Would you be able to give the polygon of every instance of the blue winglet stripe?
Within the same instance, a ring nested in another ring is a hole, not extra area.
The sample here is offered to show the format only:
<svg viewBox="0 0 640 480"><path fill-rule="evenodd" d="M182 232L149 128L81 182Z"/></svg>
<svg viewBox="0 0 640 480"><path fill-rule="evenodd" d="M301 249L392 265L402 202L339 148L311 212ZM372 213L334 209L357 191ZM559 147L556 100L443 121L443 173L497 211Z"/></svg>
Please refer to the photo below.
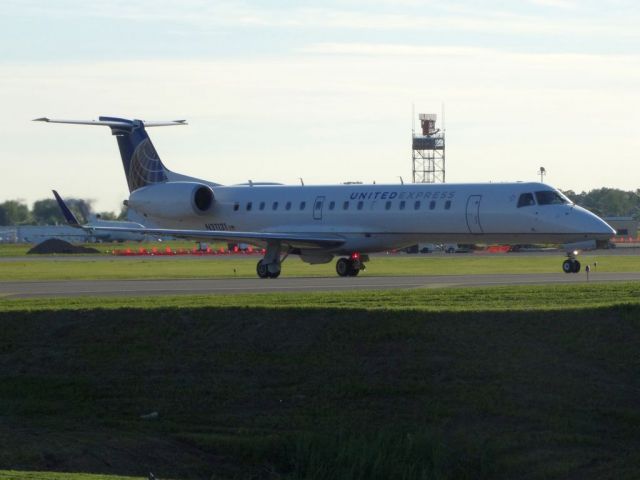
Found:
<svg viewBox="0 0 640 480"><path fill-rule="evenodd" d="M79 226L79 222L75 216L68 207L60 196L56 190L52 190L59 207L68 224L74 226Z"/></svg>

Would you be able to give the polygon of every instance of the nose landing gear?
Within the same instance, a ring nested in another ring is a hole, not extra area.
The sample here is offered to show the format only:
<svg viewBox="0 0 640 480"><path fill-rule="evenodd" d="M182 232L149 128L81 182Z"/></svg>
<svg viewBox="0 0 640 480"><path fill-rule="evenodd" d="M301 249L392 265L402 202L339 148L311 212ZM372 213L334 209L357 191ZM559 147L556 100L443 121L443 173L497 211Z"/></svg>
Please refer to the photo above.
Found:
<svg viewBox="0 0 640 480"><path fill-rule="evenodd" d="M577 273L581 270L581 265L579 261L578 261L576 257L578 252L574 251L567 254L568 258L563 262L562 266L562 270L566 273Z"/></svg>

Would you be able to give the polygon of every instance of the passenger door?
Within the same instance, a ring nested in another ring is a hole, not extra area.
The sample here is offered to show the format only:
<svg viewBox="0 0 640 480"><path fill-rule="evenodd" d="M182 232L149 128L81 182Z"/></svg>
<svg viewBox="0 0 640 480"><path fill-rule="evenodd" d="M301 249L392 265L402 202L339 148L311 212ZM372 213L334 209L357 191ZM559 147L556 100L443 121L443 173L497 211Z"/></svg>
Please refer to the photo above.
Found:
<svg viewBox="0 0 640 480"><path fill-rule="evenodd" d="M468 228L470 233L475 234L482 234L483 232L480 221L480 213L481 195L472 195L468 197L466 208L466 220Z"/></svg>

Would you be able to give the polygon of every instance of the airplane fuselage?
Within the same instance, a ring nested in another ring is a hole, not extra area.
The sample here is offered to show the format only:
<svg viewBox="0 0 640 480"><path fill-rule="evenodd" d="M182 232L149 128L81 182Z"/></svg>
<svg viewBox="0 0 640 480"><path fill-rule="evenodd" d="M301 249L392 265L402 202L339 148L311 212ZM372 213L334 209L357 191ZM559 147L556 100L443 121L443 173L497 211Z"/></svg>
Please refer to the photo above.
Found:
<svg viewBox="0 0 640 480"><path fill-rule="evenodd" d="M332 249L332 253L371 252L404 247L418 242L467 243L565 243L586 240L604 240L610 238L611 230L597 216L568 202L561 203L518 205L521 195L530 193L535 200L536 192L558 192L550 186L540 183L493 183L483 184L333 185L323 186L244 185L212 187L216 199L211 211L204 215L193 215L176 219L149 218L155 225L172 228L201 229L212 231L254 231L275 233L290 232L310 234L335 234L347 239L342 246Z"/></svg>

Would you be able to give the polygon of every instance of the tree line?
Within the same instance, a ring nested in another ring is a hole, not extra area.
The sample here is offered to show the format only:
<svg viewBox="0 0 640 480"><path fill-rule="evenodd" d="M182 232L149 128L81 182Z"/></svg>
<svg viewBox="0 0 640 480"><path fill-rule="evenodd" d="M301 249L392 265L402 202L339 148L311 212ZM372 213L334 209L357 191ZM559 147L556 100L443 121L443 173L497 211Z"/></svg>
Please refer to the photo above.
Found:
<svg viewBox="0 0 640 480"><path fill-rule="evenodd" d="M577 193L571 190L562 192L575 203L587 209L600 216L604 217L619 216L632 217L637 220L640 220L640 189L633 191L625 191L617 189L604 187L586 192Z"/></svg>
<svg viewBox="0 0 640 480"><path fill-rule="evenodd" d="M577 193L571 190L562 192L575 203L586 208L600 216L628 216L640 220L640 189L633 191L626 191L606 187L585 192ZM0 203L0 226L19 225L53 225L66 223L55 200L51 199L43 199L35 202L31 208L21 200L10 200ZM91 201L80 199L68 199L66 202L75 215L82 221L88 221L92 213ZM119 214L112 212L99 212L100 218L107 220L120 220L126 218L126 206Z"/></svg>
<svg viewBox="0 0 640 480"><path fill-rule="evenodd" d="M55 199L43 199L35 202L31 208L24 202L20 200L10 200L0 203L0 226L35 225L52 225L67 224ZM124 209L118 214L111 212L102 212L94 214L92 208L91 201L82 199L64 199L70 209L81 222L87 222L93 215L99 215L101 219L110 220L118 220L126 217L126 210Z"/></svg>

